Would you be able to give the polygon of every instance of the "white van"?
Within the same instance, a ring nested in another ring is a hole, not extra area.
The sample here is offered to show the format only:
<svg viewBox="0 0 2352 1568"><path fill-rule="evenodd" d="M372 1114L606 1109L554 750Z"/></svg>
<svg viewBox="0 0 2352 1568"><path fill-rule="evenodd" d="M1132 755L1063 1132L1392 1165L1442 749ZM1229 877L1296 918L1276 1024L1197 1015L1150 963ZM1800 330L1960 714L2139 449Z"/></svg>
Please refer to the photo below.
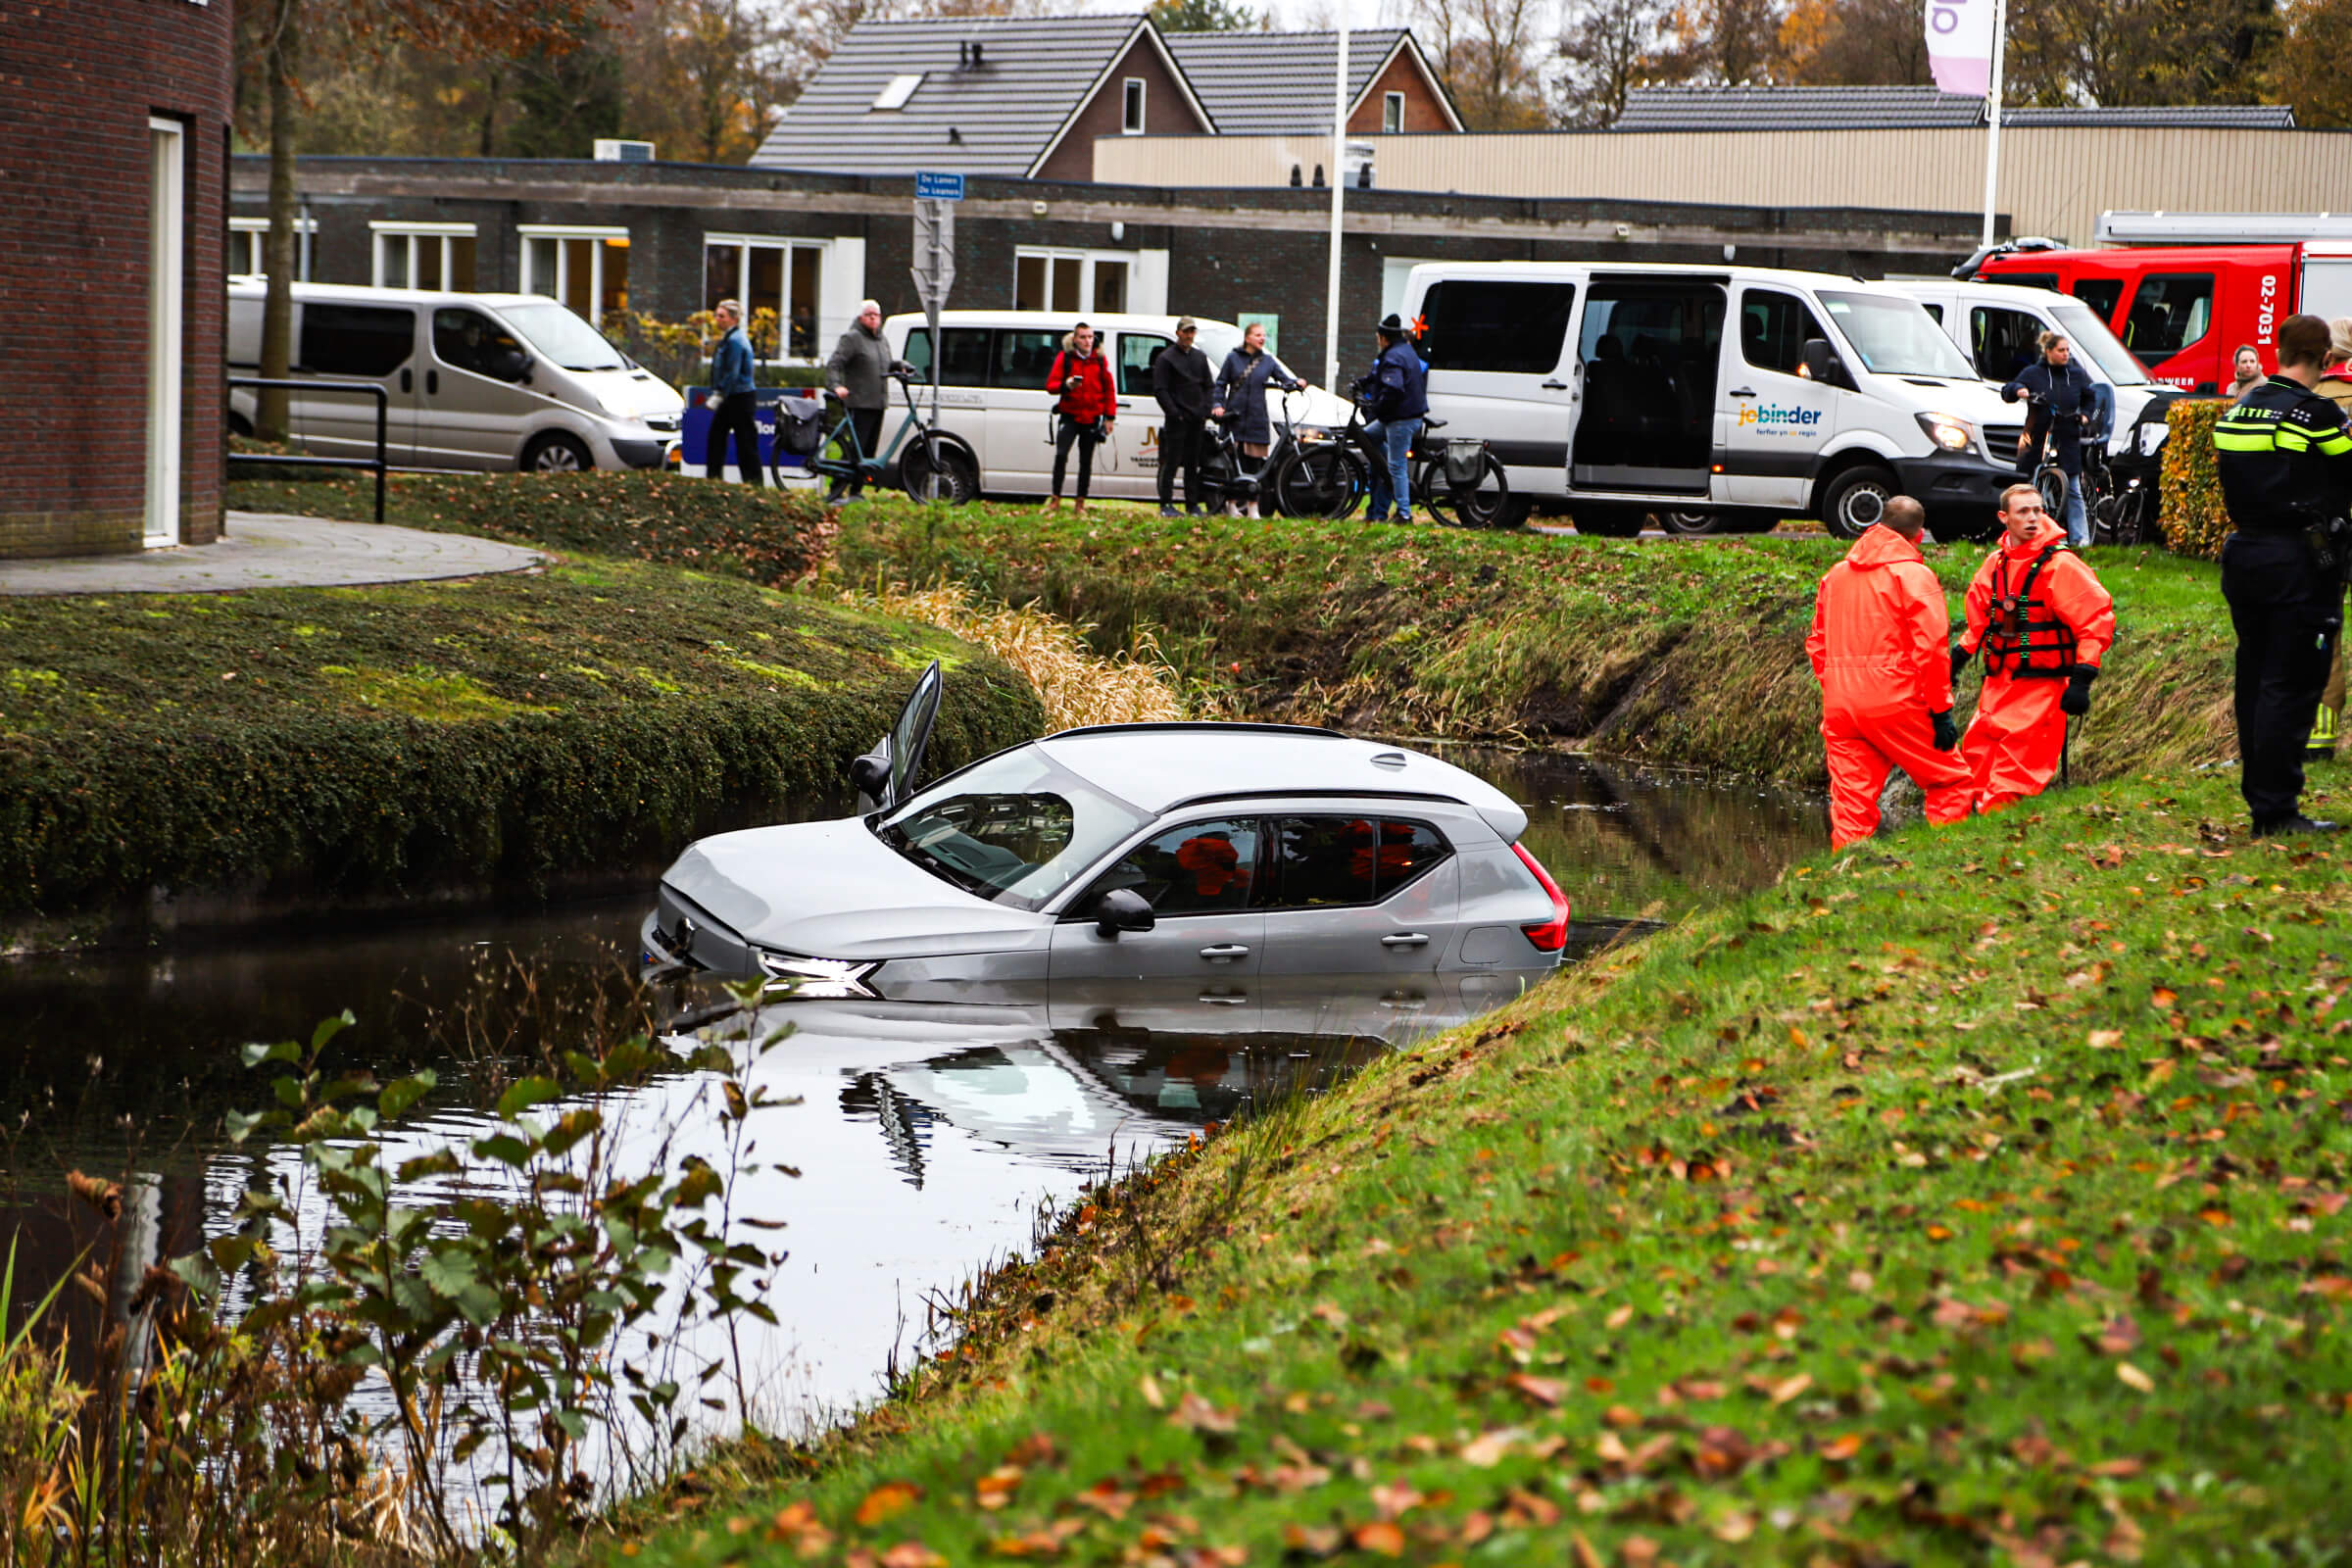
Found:
<svg viewBox="0 0 2352 1568"><path fill-rule="evenodd" d="M949 311L941 313L941 427L969 443L979 461L981 491L993 495L1043 495L1051 490L1056 398L1045 390L1046 377L1075 318L1065 313ZM1088 315L1112 368L1119 399L1111 439L1095 450L1091 493L1101 497L1155 498L1162 416L1152 391L1152 367L1158 354L1173 344L1176 316ZM883 330L892 355L915 367L916 397L927 407L931 363L930 331L924 315L889 317ZM1287 400L1290 416L1301 424L1345 424L1349 413L1347 402L1313 387ZM1206 355L1213 375L1242 338L1234 324L1198 318L1197 348ZM1280 416L1285 402L1269 393L1269 414ZM897 423L895 415L885 425L885 442Z"/></svg>
<svg viewBox="0 0 2352 1568"><path fill-rule="evenodd" d="M387 460L395 466L433 468L567 470L660 466L678 438L684 405L679 392L631 361L585 320L555 300L536 295L449 293L296 282L294 286L294 377L374 382L387 390ZM376 405L371 397L295 393L289 396L289 435L293 445L318 456L374 457ZM265 280L242 275L229 281L228 362L231 373L259 375ZM236 433L251 433L258 392L232 387L229 423Z"/></svg>
<svg viewBox="0 0 2352 1568"><path fill-rule="evenodd" d="M1450 421L1449 437L1485 437L1506 467L1513 496L1567 508L1583 531L1630 535L1653 512L1679 531L1766 531L1785 515L1817 515L1839 537L1858 536L1896 493L1920 499L1940 536L1987 531L2013 467L1993 455L2013 448L2020 421L1916 301L1882 285L1824 274L1732 267L1560 263L1423 264L1410 270L1403 316L1422 318L1432 413Z"/></svg>
<svg viewBox="0 0 2352 1568"><path fill-rule="evenodd" d="M2072 295L2037 287L1939 278L1899 278L1886 284L1919 301L1972 363L1981 378L1999 386L2039 358L2037 338L2045 330L2055 330L2070 339L2076 360L2095 381L2112 388L2115 416L2109 441L2110 455L2121 455L2143 419L2151 416L2161 425L2163 409L2178 396L2176 390L2152 379L2136 357L2115 336L2096 311ZM2011 423L2022 422L2022 405L2012 405Z"/></svg>

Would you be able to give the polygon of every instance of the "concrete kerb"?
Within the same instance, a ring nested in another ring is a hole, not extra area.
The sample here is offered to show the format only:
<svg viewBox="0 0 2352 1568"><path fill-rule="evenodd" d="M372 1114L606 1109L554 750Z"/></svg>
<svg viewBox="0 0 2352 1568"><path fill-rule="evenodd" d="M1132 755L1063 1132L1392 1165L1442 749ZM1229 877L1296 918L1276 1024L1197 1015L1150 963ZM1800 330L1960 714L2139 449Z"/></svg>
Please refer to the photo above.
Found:
<svg viewBox="0 0 2352 1568"><path fill-rule="evenodd" d="M485 539L392 526L269 514L229 512L225 536L214 544L96 557L0 561L0 596L135 593L197 593L278 587L333 587L431 580L524 571L543 565L545 558L537 551Z"/></svg>

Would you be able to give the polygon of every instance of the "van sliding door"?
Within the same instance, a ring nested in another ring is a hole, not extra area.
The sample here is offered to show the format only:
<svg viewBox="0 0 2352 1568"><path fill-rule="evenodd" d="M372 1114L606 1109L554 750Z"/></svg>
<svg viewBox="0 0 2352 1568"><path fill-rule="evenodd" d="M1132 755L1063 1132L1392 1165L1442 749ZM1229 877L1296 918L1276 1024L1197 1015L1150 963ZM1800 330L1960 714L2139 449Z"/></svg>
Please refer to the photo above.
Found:
<svg viewBox="0 0 2352 1568"><path fill-rule="evenodd" d="M1720 279L1612 278L1596 275L1588 295L1577 341L1583 391L1572 450L1572 491L1707 494L1714 434L1721 340L1726 309L1725 289Z"/></svg>

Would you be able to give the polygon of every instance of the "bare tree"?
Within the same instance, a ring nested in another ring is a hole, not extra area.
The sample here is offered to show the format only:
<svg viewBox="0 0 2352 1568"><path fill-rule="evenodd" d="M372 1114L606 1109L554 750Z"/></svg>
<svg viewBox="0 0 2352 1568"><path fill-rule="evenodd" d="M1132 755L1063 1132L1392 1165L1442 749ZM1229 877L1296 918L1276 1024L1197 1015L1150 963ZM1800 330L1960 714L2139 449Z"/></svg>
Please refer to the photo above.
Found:
<svg viewBox="0 0 2352 1568"><path fill-rule="evenodd" d="M1535 56L1544 12L1536 0L1409 0L1408 12L1418 39L1469 130L1531 129L1545 122Z"/></svg>
<svg viewBox="0 0 2352 1568"><path fill-rule="evenodd" d="M1672 27L1681 44L1667 62L1667 74L1715 85L1770 80L1779 63L1778 46L1782 17L1779 0L1683 0L1677 7Z"/></svg>
<svg viewBox="0 0 2352 1568"><path fill-rule="evenodd" d="M1918 0L1796 0L1780 24L1778 43L1783 80L1811 85L1867 84L1925 84L1932 80Z"/></svg>
<svg viewBox="0 0 2352 1568"><path fill-rule="evenodd" d="M1639 82L1659 75L1667 45L1667 24L1672 17L1668 0L1577 0L1570 10L1557 45L1552 87L1556 120L1561 125L1601 129L1622 116L1629 91Z"/></svg>

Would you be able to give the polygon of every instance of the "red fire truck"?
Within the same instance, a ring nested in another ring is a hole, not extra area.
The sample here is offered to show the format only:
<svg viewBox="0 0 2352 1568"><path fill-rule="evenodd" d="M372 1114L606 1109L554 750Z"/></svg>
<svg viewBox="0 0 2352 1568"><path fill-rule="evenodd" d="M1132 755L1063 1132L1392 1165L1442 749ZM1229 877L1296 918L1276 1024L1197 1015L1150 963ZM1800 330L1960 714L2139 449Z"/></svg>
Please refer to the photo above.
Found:
<svg viewBox="0 0 2352 1568"><path fill-rule="evenodd" d="M2230 383L2233 355L2241 344L2257 348L2267 372L2277 369L2276 334L2280 321L2300 312L2331 318L2352 314L2352 215L2188 214L2109 212L2101 216L2097 237L2103 246L2131 247L2074 250L2031 240L1994 248L1975 272L1981 279L2051 288L2074 294L2100 314L2155 379L2192 393L2213 394Z"/></svg>

